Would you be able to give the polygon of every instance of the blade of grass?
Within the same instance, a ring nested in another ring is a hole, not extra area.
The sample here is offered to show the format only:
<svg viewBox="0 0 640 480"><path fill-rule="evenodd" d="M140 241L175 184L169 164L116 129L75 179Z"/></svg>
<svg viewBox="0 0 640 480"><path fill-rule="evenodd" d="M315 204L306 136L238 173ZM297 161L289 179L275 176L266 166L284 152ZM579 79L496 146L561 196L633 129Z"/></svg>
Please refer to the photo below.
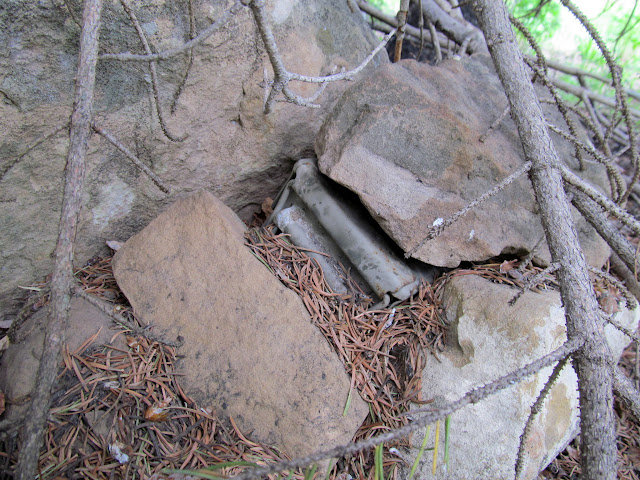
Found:
<svg viewBox="0 0 640 480"><path fill-rule="evenodd" d="M315 463L312 467L306 470L304 476L304 480L312 480L318 467Z"/></svg>
<svg viewBox="0 0 640 480"><path fill-rule="evenodd" d="M435 475L437 466L437 460L439 443L440 427L440 421L437 421L436 424L435 439L433 455L433 461L432 474Z"/></svg>
<svg viewBox="0 0 640 480"><path fill-rule="evenodd" d="M445 419L445 444L444 463L445 473L448 469L449 456L450 434L450 422L451 418L449 414Z"/></svg>
<svg viewBox="0 0 640 480"><path fill-rule="evenodd" d="M426 429L425 435L417 456L411 468L408 479L411 480L415 474L415 473L423 455L425 451L428 439L430 435L431 426L429 425Z"/></svg>
<svg viewBox="0 0 640 480"><path fill-rule="evenodd" d="M384 480L383 461L383 443L377 445L375 449L375 480Z"/></svg>

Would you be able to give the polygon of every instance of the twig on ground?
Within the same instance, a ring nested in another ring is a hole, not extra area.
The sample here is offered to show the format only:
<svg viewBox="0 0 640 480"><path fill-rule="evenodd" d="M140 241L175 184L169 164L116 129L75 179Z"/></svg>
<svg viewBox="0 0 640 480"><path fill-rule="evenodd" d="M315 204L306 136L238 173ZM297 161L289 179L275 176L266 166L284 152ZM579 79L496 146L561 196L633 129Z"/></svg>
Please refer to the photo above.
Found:
<svg viewBox="0 0 640 480"><path fill-rule="evenodd" d="M85 159L91 132L91 122L93 110L93 97L98 48L98 41L102 0L85 0L75 93L74 108L71 119L70 139L66 170L66 175L62 210L53 276L51 282L51 303L49 313L49 320L32 400L26 415L22 442L16 470L18 480L32 480L35 475L45 421L48 414L51 400L51 390L56 377L58 362L65 337L65 328L69 313L71 292L73 283L73 262L75 237L81 205L86 163Z"/></svg>

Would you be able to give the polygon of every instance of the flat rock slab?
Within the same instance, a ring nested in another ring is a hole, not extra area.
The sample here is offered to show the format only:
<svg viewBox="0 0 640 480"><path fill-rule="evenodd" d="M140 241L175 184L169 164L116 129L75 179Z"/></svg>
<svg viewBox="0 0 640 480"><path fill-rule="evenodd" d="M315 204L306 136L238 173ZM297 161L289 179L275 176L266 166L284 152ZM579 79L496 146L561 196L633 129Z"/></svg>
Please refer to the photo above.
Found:
<svg viewBox="0 0 640 480"><path fill-rule="evenodd" d="M213 406L218 413L234 417L242 431L259 441L282 446L292 455L305 455L322 447L349 442L368 413L367 404L355 394L348 415L342 416L350 385L349 378L338 358L320 332L313 324L300 298L285 286L254 257L244 243L244 225L234 213L211 194L202 192L176 202L138 234L127 241L114 257L113 264L116 280L141 320L153 326L155 332L168 340L185 339L179 353L184 356L177 364L183 390L203 407Z"/></svg>
<svg viewBox="0 0 640 480"><path fill-rule="evenodd" d="M463 61L449 60L435 67L408 60L382 66L373 74L356 84L345 93L325 122L316 139L320 170L334 180L356 193L374 218L397 244L406 252L417 246L437 219L446 219L520 168L526 162L515 127L509 116L481 143L479 139L502 113L507 104L506 96L488 57L475 56ZM439 237L426 243L412 256L428 264L445 267L456 267L463 261L482 261L501 254L523 254L531 250L543 234L528 176L523 175L500 193L465 215ZM599 268L609 256L608 248L583 220L578 226L581 243L588 261ZM556 137L554 141L561 157L571 167L578 166L571 147ZM607 182L602 169L591 165L582 175L604 188ZM546 114L556 126L568 130L562 118L549 109ZM548 252L542 252L541 257L548 261Z"/></svg>
<svg viewBox="0 0 640 480"><path fill-rule="evenodd" d="M542 357L561 346L566 341L564 312L558 292L549 291L541 293L527 292L511 307L507 302L520 290L495 283L476 275L453 276L445 287L443 299L450 328L447 349L439 355L440 362L430 359L423 373L423 398L433 398L435 406L457 400L470 390L495 380ZM416 478L493 480L514 478L516 457L522 432L531 407L554 367L549 367L536 374L475 404L467 406L451 415L450 458L448 473L440 467L435 476L431 475L431 463L426 461ZM556 457L577 434L579 421L577 377L571 365L567 365L550 391L540 413L535 418L525 448L523 479L532 480ZM611 325L606 325L605 334L616 361L630 340ZM613 319L634 332L638 326L639 310L628 310L622 303ZM414 437L414 453L419 448L423 435L419 433ZM432 435L428 446L434 446Z"/></svg>

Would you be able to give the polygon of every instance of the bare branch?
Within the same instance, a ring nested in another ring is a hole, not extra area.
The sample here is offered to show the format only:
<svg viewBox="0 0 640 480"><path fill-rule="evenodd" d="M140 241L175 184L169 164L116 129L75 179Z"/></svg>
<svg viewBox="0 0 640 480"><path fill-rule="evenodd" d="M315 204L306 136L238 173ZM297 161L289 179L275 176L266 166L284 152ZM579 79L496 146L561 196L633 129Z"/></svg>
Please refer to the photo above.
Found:
<svg viewBox="0 0 640 480"><path fill-rule="evenodd" d="M640 235L640 223L624 209L614 203L609 199L572 172L570 169L563 165L559 165L562 175L563 180L585 194L593 200L606 211L620 220L625 225L635 232L636 234Z"/></svg>
<svg viewBox="0 0 640 480"><path fill-rule="evenodd" d="M526 158L533 163L529 175L540 211L540 215L553 261L562 265L557 274L565 313L568 339L583 339L584 345L574 357L574 364L578 375L581 422L581 455L582 470L591 478L613 480L616 475L615 421L612 409L613 360L611 351L603 336L602 322L586 263L573 222L569 203L563 185L562 171L569 170L561 164L547 128L543 112L523 61L504 3L500 0L475 0L474 7L497 72L511 106L511 114L517 127Z"/></svg>
<svg viewBox="0 0 640 480"><path fill-rule="evenodd" d="M631 271L635 271L637 262L635 249L627 239L606 217L601 207L583 193L571 188L573 195L572 203L582 215L594 228L620 258Z"/></svg>
<svg viewBox="0 0 640 480"><path fill-rule="evenodd" d="M396 36L396 40L394 56L394 62L400 61L402 52L402 47L406 29L409 6L409 0L401 0L399 8L396 17L398 20L398 31Z"/></svg>
<svg viewBox="0 0 640 480"><path fill-rule="evenodd" d="M570 358L569 355L557 363L531 408L530 414L527 419L523 432L520 437L520 443L517 456L515 471L515 477L516 479L520 478L523 469L525 444L530 434L531 428L535 417L542 409L545 400L551 389L557 380L561 372L568 362Z"/></svg>
<svg viewBox="0 0 640 480"><path fill-rule="evenodd" d="M171 192L170 188L163 183L161 179L121 143L109 132L100 127L96 124L92 122L92 127L95 132L102 136L125 155L128 158L144 173L155 183L158 188L166 194L170 194Z"/></svg>
<svg viewBox="0 0 640 480"><path fill-rule="evenodd" d="M230 9L225 12L212 24L208 27L199 35L192 40L179 47L166 50L156 54L146 55L138 55L127 52L115 54L101 54L98 59L105 60L134 61L141 62L149 62L161 60L166 60L173 57L187 52L203 42L228 22L234 14L243 8L243 4L238 0Z"/></svg>
<svg viewBox="0 0 640 480"><path fill-rule="evenodd" d="M56 257L53 275L51 282L51 296L48 321L43 350L30 405L26 414L21 447L16 470L18 480L32 480L35 476L40 448L43 438L44 425L49 412L52 386L55 381L61 349L65 338L65 329L69 314L73 277L74 244L82 198L85 170L85 159L91 132L91 121L93 110L93 97L98 48L98 41L102 0L85 0L73 113L71 118L70 141L67 159L65 184L59 232L56 248Z"/></svg>
<svg viewBox="0 0 640 480"><path fill-rule="evenodd" d="M288 102L307 107L318 108L313 102L323 91L317 92L312 97L304 98L292 92L289 88L289 81L325 84L331 82L351 79L362 70L387 43L396 32L395 30L385 36L383 40L365 59L359 66L352 70L320 77L305 76L287 71L281 56L269 21L265 12L265 0L246 0L252 11L271 64L274 71L274 79L271 83L271 88L264 107L264 112L268 114L272 111L272 107L278 96L282 93Z"/></svg>
<svg viewBox="0 0 640 480"><path fill-rule="evenodd" d="M405 253L405 258L409 258L428 241L435 238L444 232L444 230L454 223L469 211L483 203L486 200L498 193L530 169L532 165L531 161L526 163L494 187L473 201L444 221L436 223L428 230L424 239L415 246Z"/></svg>
<svg viewBox="0 0 640 480"><path fill-rule="evenodd" d="M398 20L394 17L386 14L371 5L365 0L357 0L357 3L360 9L372 17L394 28L382 28L374 25L375 28L388 33L399 26ZM405 32L408 35L419 41L422 39L421 34L419 29L407 24ZM437 33L436 37L437 39L437 43L442 48L447 48L449 41L443 34Z"/></svg>
<svg viewBox="0 0 640 480"><path fill-rule="evenodd" d="M479 142L484 143L490 134L506 117L510 111L510 107L508 104L503 111L493 123L489 127L485 133L479 137Z"/></svg>
<svg viewBox="0 0 640 480"><path fill-rule="evenodd" d="M568 134L559 128L549 123L546 123L549 129L593 157L598 162L605 166L610 182L613 197L617 199L621 198L622 192L626 189L626 185L619 171L611 162L611 160L605 157L590 146L585 144L577 139L575 136Z"/></svg>
<svg viewBox="0 0 640 480"><path fill-rule="evenodd" d="M159 95L159 90L156 65L157 61L154 60L149 63L149 68L151 76L152 91L157 114L162 131L168 139L174 142L181 142L188 138L186 134L179 137L172 135L168 130L161 107ZM147 55L152 55L152 52L142 28L134 12L126 0L120 0L121 4L128 15L137 33Z"/></svg>
<svg viewBox="0 0 640 480"><path fill-rule="evenodd" d="M511 306L514 306L518 299L526 292L530 290L539 284L544 282L546 276L554 273L559 270L561 264L557 263L552 263L546 268L542 271L528 278L522 287L520 292L519 292L507 303Z"/></svg>
<svg viewBox="0 0 640 480"><path fill-rule="evenodd" d="M589 271L610 285L618 289L626 301L626 307L631 310L637 308L638 304L634 297L620 281L608 273L598 269L589 266ZM629 335L627 330L610 319L608 319L613 325L624 333L634 338L635 335L632 333Z"/></svg>
<svg viewBox="0 0 640 480"><path fill-rule="evenodd" d="M631 411L637 420L640 421L640 393L635 387L630 379L619 370L619 368L614 368L614 388L618 396Z"/></svg>
<svg viewBox="0 0 640 480"><path fill-rule="evenodd" d="M616 275L623 279L627 288L634 296L638 300L640 300L640 285L635 275L615 253L612 253L609 260L611 268Z"/></svg>

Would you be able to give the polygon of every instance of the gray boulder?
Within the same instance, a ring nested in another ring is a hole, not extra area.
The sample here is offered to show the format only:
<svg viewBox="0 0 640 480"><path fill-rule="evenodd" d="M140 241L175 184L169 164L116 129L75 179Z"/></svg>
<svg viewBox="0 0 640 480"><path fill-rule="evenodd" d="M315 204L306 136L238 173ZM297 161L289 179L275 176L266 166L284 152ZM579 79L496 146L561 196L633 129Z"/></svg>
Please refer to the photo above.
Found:
<svg viewBox="0 0 640 480"><path fill-rule="evenodd" d="M446 219L521 167L525 160L513 121L507 118L481 143L479 139L508 104L502 88L488 57L478 55L463 61L448 60L434 67L408 60L386 65L348 90L338 103L318 134L316 146L320 170L334 180L355 192L371 214L395 242L406 252L419 245L432 225ZM468 213L439 237L426 243L412 256L428 264L455 268L463 261L482 261L501 254L525 254L544 236L528 177L523 175L505 190ZM609 249L584 220L578 223L582 246L589 262L599 268L609 256ZM608 187L602 167L590 164L588 170L579 173L603 189ZM555 142L561 157L570 167L576 167L572 146L556 138ZM548 116L553 123L567 129L558 113L548 109ZM542 252L541 258L549 260L549 252Z"/></svg>
<svg viewBox="0 0 640 480"><path fill-rule="evenodd" d="M163 136L151 99L149 70L147 64L104 60L98 61L95 119L157 173L174 192L165 197L150 180L101 137L94 135L90 146L82 215L79 226L76 257L78 265L95 255L105 240L129 238L178 198L203 188L215 193L246 221L267 196L274 197L296 160L312 152L314 137L327 113L348 84L332 83L319 100L323 108L313 109L278 103L271 115L263 115L263 71L271 69L249 8L243 8L229 23L193 50L193 64L172 114L175 93L182 82L190 60L186 54L159 63L160 100L168 128L175 136L189 135L183 142L172 142ZM16 311L17 285L28 285L51 272L62 196L63 173L68 142L64 130L34 149L13 166L13 161L40 137L67 122L71 113L80 28L73 19L82 19L81 2L29 2L5 0L0 7L0 121L0 172L7 171L0 181L0 311L5 315ZM290 70L309 75L329 74L334 66L352 68L361 62L377 42L359 13L353 12L344 0L268 0L268 10L284 61ZM179 46L189 39L188 2L130 1L154 52ZM105 1L99 52L145 52L119 1ZM201 32L235 2L229 1L194 2L197 32ZM295 84L292 89L305 96L315 91L316 85ZM388 61L384 52L373 61L373 65Z"/></svg>
<svg viewBox="0 0 640 480"><path fill-rule="evenodd" d="M566 341L564 312L558 292L525 293L512 308L507 302L520 290L504 285L500 285L475 275L453 276L445 288L443 299L450 328L447 349L439 355L440 362L430 359L423 372L423 397L435 399L435 404L457 400L471 389L488 383L553 351ZM431 476L431 456L422 466L422 474L416 478L493 480L514 478L514 468L521 434L533 403L553 369L549 367L519 383L475 404L466 407L451 416L450 462L448 472L443 471L441 456L439 460L440 467L435 477ZM577 434L579 420L577 378L572 366L566 365L547 398L542 410L535 419L526 445L523 479L534 479ZM606 325L605 332L615 360L619 358L629 339L611 325ZM632 331L636 330L640 316L639 309L630 311L620 304L615 320ZM414 437L414 448L419 448L423 435L419 433ZM432 436L428 446L434 445Z"/></svg>
<svg viewBox="0 0 640 480"><path fill-rule="evenodd" d="M176 368L181 375L181 387L202 407L213 407L217 413L233 417L243 432L251 432L251 437L267 444L283 446L292 456L305 455L325 447L349 442L368 413L368 405L355 393L348 414L342 416L351 381L336 354L311 320L300 298L284 286L244 245L244 225L234 213L208 192L202 192L178 201L122 246L114 257L113 264L116 280L141 320L154 327L154 332L171 341L181 337L184 342Z"/></svg>

